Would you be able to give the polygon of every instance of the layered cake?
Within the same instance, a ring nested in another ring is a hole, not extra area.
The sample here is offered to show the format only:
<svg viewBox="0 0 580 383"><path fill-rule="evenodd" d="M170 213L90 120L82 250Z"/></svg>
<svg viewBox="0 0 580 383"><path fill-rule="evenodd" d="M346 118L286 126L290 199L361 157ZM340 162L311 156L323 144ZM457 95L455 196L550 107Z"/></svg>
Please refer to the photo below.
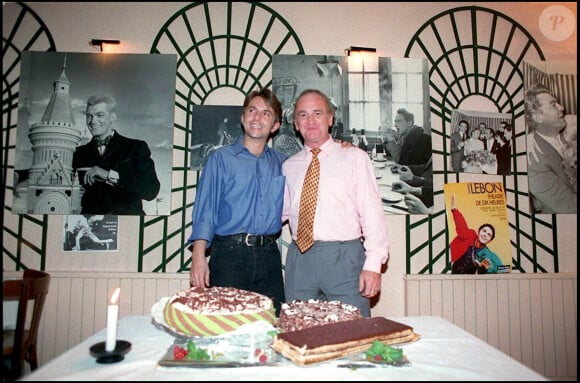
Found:
<svg viewBox="0 0 580 383"><path fill-rule="evenodd" d="M357 307L336 300L328 301L312 299L307 301L303 300L294 300L290 302L282 304L278 322L278 326L281 332L287 332L301 330L316 326L356 319L362 319L363 317L360 311Z"/></svg>
<svg viewBox="0 0 580 383"><path fill-rule="evenodd" d="M272 348L297 364L304 365L347 356L367 349L372 345L373 341L377 340L385 344L400 344L418 339L418 335L414 333L413 327L381 317L358 319L307 328L307 329L277 334L273 341Z"/></svg>
<svg viewBox="0 0 580 383"><path fill-rule="evenodd" d="M175 294L168 299L163 310L163 316L166 324L177 332L185 335L206 336L213 336L223 334L237 329L242 325L258 321L266 321L275 326L276 322L275 310L272 299L258 293L231 287L214 287L203 289L198 287L194 287Z"/></svg>

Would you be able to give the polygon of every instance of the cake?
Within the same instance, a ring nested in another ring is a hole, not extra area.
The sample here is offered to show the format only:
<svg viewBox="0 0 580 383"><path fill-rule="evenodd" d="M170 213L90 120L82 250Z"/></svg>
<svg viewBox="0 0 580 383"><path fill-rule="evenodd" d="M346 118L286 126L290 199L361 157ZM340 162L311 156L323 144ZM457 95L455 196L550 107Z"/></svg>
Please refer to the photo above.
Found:
<svg viewBox="0 0 580 383"><path fill-rule="evenodd" d="M362 319L363 317L359 309L352 305L335 300L329 301L325 301L314 299L306 300L295 300L282 304L278 322L278 326L281 332L287 332L300 330L312 327L354 319Z"/></svg>
<svg viewBox="0 0 580 383"><path fill-rule="evenodd" d="M199 336L212 336L219 335L236 330L242 325L258 321L266 321L273 325L276 325L276 316L272 299L262 294L230 287L213 287L204 289L196 287L175 293L167 301L163 310L163 316L166 324L180 334Z"/></svg>
<svg viewBox="0 0 580 383"><path fill-rule="evenodd" d="M408 342L418 339L418 335L414 333L413 327L381 317L375 317L338 322L325 325L312 327L296 331L280 333L276 335L273 341L272 348L297 364L304 365L347 356L368 349L376 339L385 344L396 344Z"/></svg>

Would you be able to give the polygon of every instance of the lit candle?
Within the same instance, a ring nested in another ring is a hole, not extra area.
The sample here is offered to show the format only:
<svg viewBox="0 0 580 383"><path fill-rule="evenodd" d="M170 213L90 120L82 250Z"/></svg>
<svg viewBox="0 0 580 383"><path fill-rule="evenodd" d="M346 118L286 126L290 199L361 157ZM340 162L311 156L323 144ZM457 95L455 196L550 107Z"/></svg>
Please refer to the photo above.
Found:
<svg viewBox="0 0 580 383"><path fill-rule="evenodd" d="M113 293L111 299L110 304L107 309L107 321L106 342L105 351L110 352L114 350L116 346L117 318L118 320L118 308L117 301L120 294L120 288L117 288Z"/></svg>

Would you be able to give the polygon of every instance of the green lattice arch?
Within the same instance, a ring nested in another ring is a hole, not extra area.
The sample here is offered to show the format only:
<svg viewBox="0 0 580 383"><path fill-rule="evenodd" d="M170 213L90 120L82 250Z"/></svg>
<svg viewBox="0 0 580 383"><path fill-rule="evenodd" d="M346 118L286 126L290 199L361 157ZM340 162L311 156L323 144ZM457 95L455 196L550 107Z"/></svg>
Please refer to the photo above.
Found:
<svg viewBox="0 0 580 383"><path fill-rule="evenodd" d="M425 23L412 38L405 52L405 57L426 57L430 64L431 113L440 119L432 121L434 157L439 156L437 163L443 163L443 169L434 169L435 184L441 185L447 182L462 182L461 174L448 171L449 155L448 144L451 132L450 123L452 110L459 108L462 102L473 96L480 96L494 105L498 112L512 114L516 138L513 149L512 159L514 174L503 178L508 196L512 250L514 271L527 272L558 271L556 227L556 216L534 216L529 213L526 169L519 169L518 164L525 163L525 125L523 119L523 75L520 67L524 60L544 60L544 56L539 46L528 32L512 19L496 11L476 6L456 8L442 12ZM408 233L407 246L407 273L444 273L450 271L450 257L447 245L450 236L446 228L445 211L441 210L430 216L421 219L407 218ZM540 243L536 238L536 231L540 229L553 231L552 244ZM442 198L442 187L436 194L436 198Z"/></svg>
<svg viewBox="0 0 580 383"><path fill-rule="evenodd" d="M14 165L19 94L21 53L26 50L45 51L57 51L53 38L45 24L36 13L23 3L3 4L3 12L14 12L15 17L3 18L3 23L8 19L14 22L10 25L3 25L3 40L2 49L3 71L2 134L2 175L3 227L2 231L3 241L3 261L9 259L15 263L14 271L29 268L45 270L48 215L34 215L20 214L17 220L9 220L5 217L11 214L11 200L13 189ZM3 268L12 270L12 266L4 263Z"/></svg>
<svg viewBox="0 0 580 383"><path fill-rule="evenodd" d="M174 151L172 201L172 215L165 217L142 217L140 222L139 271L164 272L168 270L184 271L189 269L190 253L184 246L191 224L191 215L199 173L193 174L188 168L192 105L203 105L211 94L221 88L232 88L244 95L257 88L271 85L271 56L278 54L304 54L303 47L296 34L285 20L270 8L262 4L246 2L198 2L186 6L172 16L159 31L152 45L151 53L177 54ZM159 233L163 233L162 239L152 243L149 238L159 238Z"/></svg>

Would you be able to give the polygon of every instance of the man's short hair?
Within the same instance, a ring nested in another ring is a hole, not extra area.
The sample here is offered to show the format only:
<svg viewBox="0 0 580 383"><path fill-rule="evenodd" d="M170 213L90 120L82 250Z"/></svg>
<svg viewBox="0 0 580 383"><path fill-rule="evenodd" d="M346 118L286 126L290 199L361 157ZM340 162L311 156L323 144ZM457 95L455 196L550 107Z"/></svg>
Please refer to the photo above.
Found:
<svg viewBox="0 0 580 383"><path fill-rule="evenodd" d="M533 116L539 106L537 100L537 96L541 94L551 94L550 90L542 84L535 84L528 88L525 93L524 100L524 110L525 120L529 130L531 131L535 131L538 124L536 122Z"/></svg>
<svg viewBox="0 0 580 383"><path fill-rule="evenodd" d="M328 96L321 91L317 89L304 89L306 90L302 91L296 100L296 104L295 102L294 107L295 108L297 103L300 98L308 94L315 94L323 98L326 104L327 112L328 112L334 115L336 109L333 103Z"/></svg>
<svg viewBox="0 0 580 383"><path fill-rule="evenodd" d="M94 95L90 97L89 97L87 101L87 107L89 106L93 106L97 104L104 103L107 105L110 112L115 112L116 110L116 101L114 97L113 96L105 95Z"/></svg>
<svg viewBox="0 0 580 383"><path fill-rule="evenodd" d="M399 114L401 114L405 120L406 121L411 124L414 124L414 115L410 112L408 111L404 108L399 108L396 113Z"/></svg>
<svg viewBox="0 0 580 383"><path fill-rule="evenodd" d="M268 106L272 108L275 114L275 120L281 123L282 121L282 107L280 102L274 92L267 88L261 88L261 89L250 92L245 98L243 106L244 111L255 97L262 97Z"/></svg>

